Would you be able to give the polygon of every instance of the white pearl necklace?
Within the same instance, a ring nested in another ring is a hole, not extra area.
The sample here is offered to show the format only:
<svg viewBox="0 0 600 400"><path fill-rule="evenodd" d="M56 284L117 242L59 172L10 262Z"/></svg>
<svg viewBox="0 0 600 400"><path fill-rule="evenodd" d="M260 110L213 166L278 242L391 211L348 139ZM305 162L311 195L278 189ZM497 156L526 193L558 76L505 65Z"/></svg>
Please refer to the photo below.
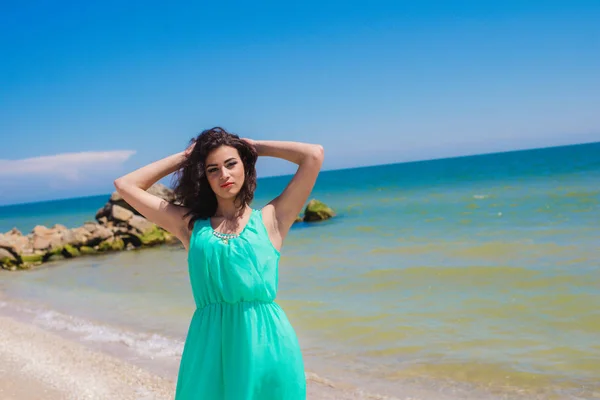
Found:
<svg viewBox="0 0 600 400"><path fill-rule="evenodd" d="M226 244L228 244L228 242L231 238L232 239L239 237L239 234L230 234L219 232L213 229L212 231L214 236L218 237L219 238Z"/></svg>

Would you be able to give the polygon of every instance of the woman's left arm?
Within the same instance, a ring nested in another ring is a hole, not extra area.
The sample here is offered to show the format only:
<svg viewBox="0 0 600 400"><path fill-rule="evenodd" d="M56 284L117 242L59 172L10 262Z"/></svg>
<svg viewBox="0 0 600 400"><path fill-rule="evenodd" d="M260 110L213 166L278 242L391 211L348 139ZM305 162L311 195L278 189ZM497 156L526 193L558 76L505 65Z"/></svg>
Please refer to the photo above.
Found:
<svg viewBox="0 0 600 400"><path fill-rule="evenodd" d="M278 238L276 245L280 247L287 233L304 206L313 188L321 168L324 157L324 151L322 145L295 142L277 141L248 141L255 146L259 156L266 156L280 158L294 163L298 165L297 171L282 193L268 204L262 211L271 214L273 221L273 227L276 231Z"/></svg>

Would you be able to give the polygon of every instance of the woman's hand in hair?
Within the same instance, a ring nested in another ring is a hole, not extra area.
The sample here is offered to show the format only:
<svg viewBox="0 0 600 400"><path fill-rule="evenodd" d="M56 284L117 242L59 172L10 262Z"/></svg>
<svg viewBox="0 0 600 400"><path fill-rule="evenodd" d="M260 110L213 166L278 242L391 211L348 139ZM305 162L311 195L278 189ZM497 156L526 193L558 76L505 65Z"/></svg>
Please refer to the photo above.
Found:
<svg viewBox="0 0 600 400"><path fill-rule="evenodd" d="M186 149L184 152L184 155L186 158L190 156L193 151L195 147L197 142L194 140Z"/></svg>

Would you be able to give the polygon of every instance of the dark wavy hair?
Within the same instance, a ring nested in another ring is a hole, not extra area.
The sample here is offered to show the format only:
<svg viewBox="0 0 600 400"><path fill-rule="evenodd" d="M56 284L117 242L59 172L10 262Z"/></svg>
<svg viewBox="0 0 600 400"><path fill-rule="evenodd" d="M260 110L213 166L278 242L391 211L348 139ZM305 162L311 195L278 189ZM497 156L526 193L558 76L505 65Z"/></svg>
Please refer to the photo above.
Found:
<svg viewBox="0 0 600 400"><path fill-rule="evenodd" d="M216 212L218 204L216 195L210 186L206 174L205 162L208 155L215 149L224 145L237 149L245 170L245 181L240 191L236 196L235 201L240 208L252 202L256 185L256 170L255 166L258 156L255 148L237 135L227 132L224 128L216 127L204 131L190 141L190 145L196 143L175 175L174 194L176 203L189 209L187 216L191 216L188 228L192 229L195 221L199 219L205 220L213 216Z"/></svg>

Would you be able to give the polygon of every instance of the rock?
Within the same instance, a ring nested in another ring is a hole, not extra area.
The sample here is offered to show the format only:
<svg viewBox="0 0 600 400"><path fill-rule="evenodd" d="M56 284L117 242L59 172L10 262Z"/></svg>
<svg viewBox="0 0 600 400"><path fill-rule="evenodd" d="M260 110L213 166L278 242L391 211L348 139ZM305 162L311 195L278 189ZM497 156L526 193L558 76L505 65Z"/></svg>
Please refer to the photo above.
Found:
<svg viewBox="0 0 600 400"><path fill-rule="evenodd" d="M130 227L126 225L124 226L114 226L110 228L114 235L116 236L120 236L124 234L128 234L130 229Z"/></svg>
<svg viewBox="0 0 600 400"><path fill-rule="evenodd" d="M139 237L141 241L144 246L151 246L163 243L167 240L167 236L166 231L162 230L156 225L155 228Z"/></svg>
<svg viewBox="0 0 600 400"><path fill-rule="evenodd" d="M41 236L47 236L51 234L52 232L52 230L46 227L41 225L38 225L34 227L31 233L34 235Z"/></svg>
<svg viewBox="0 0 600 400"><path fill-rule="evenodd" d="M118 237L123 240L125 246L137 248L144 246L146 247L161 244L173 242L173 236L166 231L154 224L144 220L146 222L138 221L141 225L136 229L130 228L127 230L119 227L115 228L115 237Z"/></svg>
<svg viewBox="0 0 600 400"><path fill-rule="evenodd" d="M47 251L64 247L65 242L63 236L68 233L69 229L62 225L55 225L55 227L50 229L44 226L37 225L32 231L31 236L31 246L34 250L43 251Z"/></svg>
<svg viewBox="0 0 600 400"><path fill-rule="evenodd" d="M30 267L48 261L63 258L71 258L100 252L115 251L175 242L179 241L172 235L146 219L125 202L122 197L116 192L111 195L109 202L96 213L96 221L86 221L81 227L70 229L63 225L57 223L51 228L39 225L34 228L31 233L25 236L15 228L5 234L0 234L0 267L11 270ZM155 184L147 191L171 203L174 199L173 191L161 184Z"/></svg>
<svg viewBox="0 0 600 400"><path fill-rule="evenodd" d="M125 247L129 249L134 248L138 248L142 246L143 246L143 244L140 238L141 235L137 233L128 233L120 236L120 238L124 241Z"/></svg>
<svg viewBox="0 0 600 400"><path fill-rule="evenodd" d="M295 220L294 223L301 222L304 220L302 216L303 215L298 215Z"/></svg>
<svg viewBox="0 0 600 400"><path fill-rule="evenodd" d="M53 248L45 253L42 258L42 262L54 261L59 260L65 258L63 254L63 248L61 247L59 248Z"/></svg>
<svg viewBox="0 0 600 400"><path fill-rule="evenodd" d="M88 230L82 227L69 230L63 234L63 239L65 243L72 246L79 247L87 243L89 238L90 238L91 234Z"/></svg>
<svg viewBox="0 0 600 400"><path fill-rule="evenodd" d="M127 246L131 245L136 248L144 246L148 247L157 245L172 241L172 237L169 233L164 230L153 224L153 228L147 231L143 234L136 231L132 230L121 236L121 237Z"/></svg>
<svg viewBox="0 0 600 400"><path fill-rule="evenodd" d="M63 239L63 237L60 233L59 235L55 235L50 237L50 247L51 249L62 248L66 243Z"/></svg>
<svg viewBox="0 0 600 400"><path fill-rule="evenodd" d="M71 258L76 257L80 255L80 251L75 247L72 246L72 245L66 244L68 245L65 245L62 251L62 255L66 258Z"/></svg>
<svg viewBox="0 0 600 400"><path fill-rule="evenodd" d="M16 261L17 260L14 254L7 250L3 248L0 248L0 262L4 261L2 260L11 261Z"/></svg>
<svg viewBox="0 0 600 400"><path fill-rule="evenodd" d="M83 225L83 229L87 230L89 234L95 232L98 226L98 224L89 222L87 222Z"/></svg>
<svg viewBox="0 0 600 400"><path fill-rule="evenodd" d="M81 246L79 249L79 250L82 255L86 255L95 254L96 252L96 251L93 247L85 246Z"/></svg>
<svg viewBox="0 0 600 400"><path fill-rule="evenodd" d="M95 227L87 241L86 245L91 247L95 246L108 239L114 237L113 232L109 229L101 225L95 225Z"/></svg>
<svg viewBox="0 0 600 400"><path fill-rule="evenodd" d="M29 248L31 248L31 242L29 237L25 236L13 236L9 238L10 242L13 246L16 252L20 254L24 253Z"/></svg>
<svg viewBox="0 0 600 400"><path fill-rule="evenodd" d="M39 236L37 235L33 237L32 246L33 250L43 251L50 250L51 248L51 241L47 238L43 236Z"/></svg>
<svg viewBox="0 0 600 400"><path fill-rule="evenodd" d="M335 212L325 204L317 200L312 199L307 205L305 209L304 216L304 221L307 222L326 220L335 216Z"/></svg>
<svg viewBox="0 0 600 400"><path fill-rule="evenodd" d="M88 232L93 234L94 233L99 229L102 227L102 226L95 222L88 221L84 223L83 228L87 230Z"/></svg>
<svg viewBox="0 0 600 400"><path fill-rule="evenodd" d="M157 228L157 226L142 216L134 215L128 222L129 225L143 235L148 233Z"/></svg>
<svg viewBox="0 0 600 400"><path fill-rule="evenodd" d="M111 251L119 251L124 249L125 247L124 241L120 238L114 238L114 237L101 242L98 246L98 250L102 252Z"/></svg>
<svg viewBox="0 0 600 400"><path fill-rule="evenodd" d="M12 269L12 267L16 267L17 264L21 264L20 259L18 260L13 253L3 248L0 248L0 268L8 269Z"/></svg>
<svg viewBox="0 0 600 400"><path fill-rule="evenodd" d="M109 201L109 202L114 204L119 202L123 201L123 199L119 192L116 191L111 194Z"/></svg>
<svg viewBox="0 0 600 400"><path fill-rule="evenodd" d="M117 221L121 221L126 222L130 220L133 216L134 214L133 212L118 205L114 205L112 206L111 215L111 219Z"/></svg>
<svg viewBox="0 0 600 400"><path fill-rule="evenodd" d="M89 232L90 233L94 233L97 229L98 231L99 226L96 222L85 222L82 228Z"/></svg>
<svg viewBox="0 0 600 400"><path fill-rule="evenodd" d="M66 226L60 224L56 224L50 229L56 232L61 232L61 233L65 232L69 230Z"/></svg>
<svg viewBox="0 0 600 400"><path fill-rule="evenodd" d="M18 257L21 252L14 244L14 241L10 240L13 239L9 236L1 235L0 233L0 249L4 250L12 255L14 258L18 259ZM27 242L29 241L25 238Z"/></svg>
<svg viewBox="0 0 600 400"><path fill-rule="evenodd" d="M110 216L112 207L112 203L108 203L98 210L95 216L96 220L98 220L101 218Z"/></svg>
<svg viewBox="0 0 600 400"><path fill-rule="evenodd" d="M15 236L23 236L21 232L15 227L14 227L10 230L12 231L7 232L6 235Z"/></svg>
<svg viewBox="0 0 600 400"><path fill-rule="evenodd" d="M41 264L44 258L44 254L32 254L30 255L22 255L23 264L28 266Z"/></svg>

